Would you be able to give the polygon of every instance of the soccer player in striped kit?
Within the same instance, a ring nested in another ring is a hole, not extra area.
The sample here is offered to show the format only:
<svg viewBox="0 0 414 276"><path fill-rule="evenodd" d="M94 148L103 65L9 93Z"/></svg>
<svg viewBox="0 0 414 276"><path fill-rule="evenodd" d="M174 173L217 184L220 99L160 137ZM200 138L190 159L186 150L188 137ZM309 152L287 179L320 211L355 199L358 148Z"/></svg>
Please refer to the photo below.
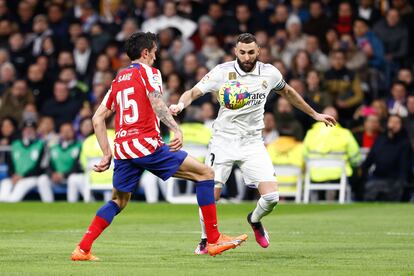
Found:
<svg viewBox="0 0 414 276"><path fill-rule="evenodd" d="M242 235L234 238L222 234L218 231L214 193L214 173L211 168L201 163L180 149L182 145L182 132L170 113L168 108L162 99L162 87L160 71L152 67L157 49L155 34L149 32L145 33L140 32L132 35L126 42L126 52L132 62L130 66L120 71L114 80L102 103L93 117L93 124L98 141L104 155L99 164L95 165L94 170L100 172L107 170L110 166L112 158L112 152L110 148L106 132L105 119L115 112L115 129L116 133L114 153L113 199L100 208L80 243L72 253L72 260L76 261L85 260L89 261L99 259L91 253L92 243L112 221L115 216L126 206L143 172L147 170L165 180L172 176L194 181L196 185L197 200L204 218L208 242L208 253L213 256L229 249L234 248L247 239L247 235ZM159 128L159 119L175 134L168 147L161 139Z"/></svg>
<svg viewBox="0 0 414 276"><path fill-rule="evenodd" d="M255 209L246 217L254 232L257 243L264 248L268 247L270 242L268 234L261 222L262 218L272 212L279 200L279 194L273 166L262 139L263 120L264 106L268 95L271 91L275 91L295 106L316 120L321 121L328 125L333 125L337 122L332 116L318 113L310 107L296 91L285 82L279 70L272 65L258 61L260 50L255 37L248 33L243 33L238 38L235 49L236 60L217 65L214 69L209 72L204 78L191 89L185 92L180 98L178 104L169 106L171 113L175 115L179 113L193 101L208 92L217 93L222 85L228 80L236 80L247 87L250 94L249 100L246 105L239 109L233 110L221 107L218 116L213 125L213 134L209 147L209 154L205 162L214 168L216 187L215 192L216 200L220 199L220 193L230 174L233 165L237 164L241 169L245 184L257 188L261 196ZM203 220L203 214L199 213L202 224L202 239L195 251L196 254L207 254L207 240Z"/></svg>

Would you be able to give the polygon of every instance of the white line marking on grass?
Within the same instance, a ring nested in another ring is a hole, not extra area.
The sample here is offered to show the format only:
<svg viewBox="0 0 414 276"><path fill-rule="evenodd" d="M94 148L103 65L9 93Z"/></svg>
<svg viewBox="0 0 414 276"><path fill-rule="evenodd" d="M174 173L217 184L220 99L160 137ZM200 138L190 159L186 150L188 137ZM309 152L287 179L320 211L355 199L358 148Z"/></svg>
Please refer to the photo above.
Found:
<svg viewBox="0 0 414 276"><path fill-rule="evenodd" d="M414 233L410 232L412 233L408 232L408 233L401 232L387 232L384 234L392 236L414 236Z"/></svg>

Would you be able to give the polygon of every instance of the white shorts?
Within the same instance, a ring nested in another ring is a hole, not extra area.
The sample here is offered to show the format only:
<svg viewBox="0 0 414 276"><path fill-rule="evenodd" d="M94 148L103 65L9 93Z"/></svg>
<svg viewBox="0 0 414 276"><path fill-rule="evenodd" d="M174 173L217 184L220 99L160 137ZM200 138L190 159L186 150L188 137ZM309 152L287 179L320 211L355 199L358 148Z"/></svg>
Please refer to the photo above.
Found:
<svg viewBox="0 0 414 276"><path fill-rule="evenodd" d="M249 186L258 186L259 182L276 182L275 172L271 160L265 147L261 136L247 136L243 137L227 134L219 134L215 133L210 141L208 153L204 163L212 167L215 173L215 177L216 187L222 187L227 181L232 170L233 165L238 165L241 170L245 184Z"/></svg>

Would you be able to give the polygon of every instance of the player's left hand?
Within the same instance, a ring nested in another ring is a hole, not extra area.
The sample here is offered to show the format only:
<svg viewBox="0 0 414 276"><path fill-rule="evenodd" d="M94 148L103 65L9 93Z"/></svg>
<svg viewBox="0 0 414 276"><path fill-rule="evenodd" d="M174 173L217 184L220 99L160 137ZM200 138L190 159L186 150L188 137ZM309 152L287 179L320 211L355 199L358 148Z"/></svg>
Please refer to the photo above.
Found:
<svg viewBox="0 0 414 276"><path fill-rule="evenodd" d="M317 113L314 118L317 121L324 122L326 126L335 126L336 124L336 119L333 117L329 115L320 113Z"/></svg>
<svg viewBox="0 0 414 276"><path fill-rule="evenodd" d="M183 139L181 130L174 132L174 138L172 139L168 145L171 151L177 151L182 147L182 143Z"/></svg>
<svg viewBox="0 0 414 276"><path fill-rule="evenodd" d="M111 163L112 157L112 155L104 155L99 163L99 164L94 165L93 170L97 172L103 172L109 169Z"/></svg>

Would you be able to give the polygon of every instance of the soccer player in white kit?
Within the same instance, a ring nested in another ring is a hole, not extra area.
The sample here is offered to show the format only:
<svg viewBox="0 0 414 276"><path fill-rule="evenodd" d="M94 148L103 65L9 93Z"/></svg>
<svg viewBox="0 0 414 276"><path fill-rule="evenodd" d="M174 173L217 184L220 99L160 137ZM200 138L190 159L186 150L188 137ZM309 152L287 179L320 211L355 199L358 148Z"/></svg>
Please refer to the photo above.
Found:
<svg viewBox="0 0 414 276"><path fill-rule="evenodd" d="M170 106L170 112L174 115L179 113L193 101L206 93L211 92L217 93L222 85L229 80L236 80L247 87L250 97L248 103L242 108L235 110L228 109L222 106L213 125L213 134L209 147L209 155L206 159L206 163L212 166L215 173L215 199L219 200L221 189L228 179L234 164L238 165L242 172L244 181L247 185L256 186L261 196L254 211L248 214L247 219L254 232L257 243L264 248L269 247L269 235L260 220L272 211L279 201L279 194L274 169L263 142L261 132L264 127L263 116L266 99L270 91L274 91L284 97L292 104L316 120L323 122L329 127L336 123L335 119L329 115L318 113L308 105L298 93L285 82L279 70L272 65L258 61L260 50L255 37L248 33L243 33L238 37L235 49L236 60L217 65L198 83L191 89L185 92L180 98L178 104ZM206 254L205 245L205 234L202 226L202 239L195 251L196 254ZM202 223L203 219L200 213L200 220Z"/></svg>

